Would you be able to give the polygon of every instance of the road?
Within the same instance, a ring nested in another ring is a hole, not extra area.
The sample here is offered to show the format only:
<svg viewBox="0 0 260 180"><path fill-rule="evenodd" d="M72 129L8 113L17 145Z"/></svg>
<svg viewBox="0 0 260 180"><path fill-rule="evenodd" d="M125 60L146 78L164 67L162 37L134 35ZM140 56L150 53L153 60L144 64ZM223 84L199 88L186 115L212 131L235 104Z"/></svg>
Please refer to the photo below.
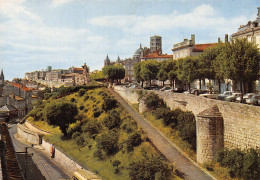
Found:
<svg viewBox="0 0 260 180"><path fill-rule="evenodd" d="M13 144L16 152L25 152L25 147L29 147L28 150L29 157L27 159L27 180L40 180L46 178L46 180L72 179L65 173L65 170L63 169L46 154L44 154L41 150L34 148L30 147L30 145L24 143L19 141L15 138L14 137L14 133L15 135L17 129L17 125L15 124L8 124L10 136L12 137ZM25 162L24 153L17 153L20 164L24 164L22 167L23 172L25 171ZM31 156L32 152L34 154ZM42 174L44 177L40 175Z"/></svg>
<svg viewBox="0 0 260 180"><path fill-rule="evenodd" d="M178 149L176 149L176 146L171 142L155 128L146 120L135 110L118 94L115 91L111 90L110 91L114 96L117 100L126 110L133 118L142 128L144 132L146 132L149 138L160 152L167 158L169 162L174 163L175 166L182 175L183 173L184 179L191 180L209 180L213 179L213 178L200 169L200 168L192 163L189 159L182 155Z"/></svg>

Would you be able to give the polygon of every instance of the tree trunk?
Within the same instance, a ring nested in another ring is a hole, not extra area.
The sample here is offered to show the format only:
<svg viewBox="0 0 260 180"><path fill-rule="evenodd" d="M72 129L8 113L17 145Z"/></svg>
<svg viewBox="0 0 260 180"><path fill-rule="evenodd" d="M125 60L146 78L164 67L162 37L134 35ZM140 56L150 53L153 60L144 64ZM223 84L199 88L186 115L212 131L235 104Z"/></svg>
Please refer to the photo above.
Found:
<svg viewBox="0 0 260 180"><path fill-rule="evenodd" d="M163 87L164 85L164 80L163 82Z"/></svg>
<svg viewBox="0 0 260 180"><path fill-rule="evenodd" d="M151 78L149 81L150 86L151 88Z"/></svg>
<svg viewBox="0 0 260 180"><path fill-rule="evenodd" d="M199 89L201 89L201 79L199 79Z"/></svg>
<svg viewBox="0 0 260 180"><path fill-rule="evenodd" d="M222 81L218 80L218 88L219 86L218 90L220 94L221 91L221 82Z"/></svg>
<svg viewBox="0 0 260 180"><path fill-rule="evenodd" d="M141 86L143 89L143 79L141 82Z"/></svg>
<svg viewBox="0 0 260 180"><path fill-rule="evenodd" d="M244 102L243 101L243 97L244 93L242 92L244 92L243 87L243 83L244 82L240 81L240 89L242 96L241 95L240 103Z"/></svg>

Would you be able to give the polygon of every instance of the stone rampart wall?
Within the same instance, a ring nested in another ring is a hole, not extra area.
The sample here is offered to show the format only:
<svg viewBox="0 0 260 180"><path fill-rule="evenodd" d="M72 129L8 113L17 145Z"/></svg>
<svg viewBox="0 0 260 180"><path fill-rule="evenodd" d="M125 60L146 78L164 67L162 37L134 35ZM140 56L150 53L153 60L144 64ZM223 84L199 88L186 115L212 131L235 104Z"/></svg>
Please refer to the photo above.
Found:
<svg viewBox="0 0 260 180"><path fill-rule="evenodd" d="M38 133L37 133L33 131L32 131L25 126L21 124L18 124L17 127L17 135L18 137L23 139L23 140L35 145L38 145L40 140L39 137Z"/></svg>
<svg viewBox="0 0 260 180"><path fill-rule="evenodd" d="M196 115L201 112L215 104L218 106L219 110L223 117L224 121L224 146L227 148L239 148L243 149L260 147L260 106L255 106L237 103L228 102L211 99L206 98L189 94L177 93L166 92L160 91L155 91L166 103L171 109L180 108L183 110L192 111ZM130 102L136 102L138 96L134 89L130 89L118 86L114 88L122 97Z"/></svg>
<svg viewBox="0 0 260 180"><path fill-rule="evenodd" d="M70 173L68 174L72 174L75 171L79 169L82 169L83 167L77 163L71 158L66 155L61 151L59 149L55 148L55 154L53 159L60 165ZM42 142L42 147L43 147L45 152L51 156L51 148L52 146L55 147L55 145L53 145L43 139Z"/></svg>

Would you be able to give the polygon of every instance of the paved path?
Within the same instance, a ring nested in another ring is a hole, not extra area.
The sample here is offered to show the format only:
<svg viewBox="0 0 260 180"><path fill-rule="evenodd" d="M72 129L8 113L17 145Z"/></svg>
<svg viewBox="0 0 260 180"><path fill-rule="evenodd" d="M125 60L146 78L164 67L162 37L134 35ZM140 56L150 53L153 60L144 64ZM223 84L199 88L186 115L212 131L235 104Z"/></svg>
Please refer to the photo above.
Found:
<svg viewBox="0 0 260 180"><path fill-rule="evenodd" d="M35 175L33 176L37 176L37 171L41 170L39 171L45 176L46 180L58 180L63 179L63 180L67 179L71 179L65 172L65 170L60 167L57 163L48 156L45 154L40 150L33 148L28 148L28 152L29 154L33 153L32 159L30 160L30 162L28 158L28 164L27 171L28 175L32 170L33 172L31 173ZM14 138L14 134L15 134L17 129L17 125L15 124L8 124L10 136L12 137L13 144L16 152L25 152L25 147L30 147L29 145L21 142ZM36 178L31 176L27 176L27 180L41 180L40 175ZM23 158L18 159L22 161L22 165L26 163L23 163ZM21 168L24 169L24 167ZM33 159L33 164L32 161Z"/></svg>
<svg viewBox="0 0 260 180"><path fill-rule="evenodd" d="M176 148L174 144L172 143L163 135L156 129L146 120L135 110L119 95L114 91L110 90L110 91L115 97L120 104L125 108L128 113L130 113L134 120L142 127L143 131L147 133L147 135L149 138L157 148L170 162L175 164L175 166L178 170L179 171L184 174L184 179L191 180L208 180L212 179L212 178L198 167L194 165L191 161L180 153Z"/></svg>

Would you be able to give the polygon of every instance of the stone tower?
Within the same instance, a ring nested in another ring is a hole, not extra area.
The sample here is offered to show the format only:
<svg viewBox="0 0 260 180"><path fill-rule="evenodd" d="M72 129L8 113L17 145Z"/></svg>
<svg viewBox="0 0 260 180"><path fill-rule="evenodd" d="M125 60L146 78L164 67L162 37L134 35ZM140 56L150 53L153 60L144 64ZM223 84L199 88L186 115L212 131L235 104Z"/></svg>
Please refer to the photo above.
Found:
<svg viewBox="0 0 260 180"><path fill-rule="evenodd" d="M110 60L107 54L105 61L104 59L104 66L106 66L110 65Z"/></svg>
<svg viewBox="0 0 260 180"><path fill-rule="evenodd" d="M197 162L202 164L203 163L211 161L215 159L216 152L224 148L224 131L223 118L216 104L212 107L207 109L200 113L196 116L196 123L197 145Z"/></svg>
<svg viewBox="0 0 260 180"><path fill-rule="evenodd" d="M153 53L157 51L159 51L160 54L162 54L162 37L157 35L153 36L151 36L150 39L150 49L151 53Z"/></svg>

